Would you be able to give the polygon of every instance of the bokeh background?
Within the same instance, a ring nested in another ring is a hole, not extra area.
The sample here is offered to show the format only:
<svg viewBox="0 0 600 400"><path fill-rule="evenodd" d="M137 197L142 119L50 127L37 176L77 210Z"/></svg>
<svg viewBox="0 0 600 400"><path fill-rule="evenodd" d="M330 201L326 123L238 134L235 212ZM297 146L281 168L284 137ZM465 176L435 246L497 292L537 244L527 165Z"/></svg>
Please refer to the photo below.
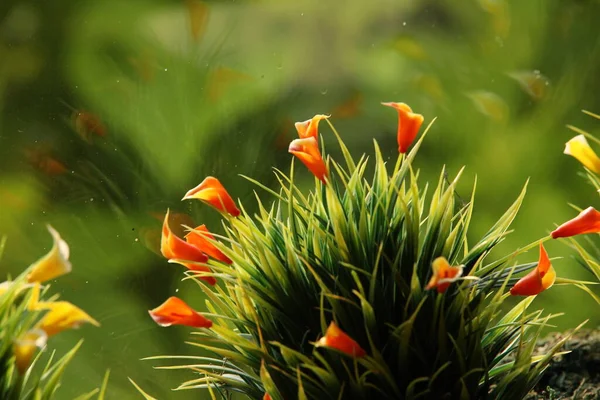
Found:
<svg viewBox="0 0 600 400"><path fill-rule="evenodd" d="M467 168L458 192L468 199L477 175L476 203L470 238L477 240L509 206L529 178L528 194L511 233L497 251L502 255L546 235L556 225L577 214L568 204L599 206L597 194L581 175L582 168L575 160L562 154L564 143L576 134L566 126L574 125L600 137L600 122L582 113L581 109L600 112L600 2L587 0L429 0L321 1L71 0L1 0L0 5L0 234L9 237L0 266L0 276L18 273L52 246L44 224L51 223L71 245L74 272L51 284L63 298L76 303L101 322L101 328L86 327L54 337L49 346L64 350L84 336L85 344L69 369L58 398L69 399L98 386L106 369L111 369L108 399L140 398L127 380L129 376L158 399L206 399L202 392L171 392L180 382L194 377L185 372L153 370L159 361L140 361L142 357L165 354L198 354L198 350L185 344L190 329L156 327L146 312L174 293L203 309L202 296L192 282L182 282L183 270L155 254L161 219L168 207L187 225L204 223L218 233L221 219L214 210L179 199L207 175L216 175L250 212L254 207L254 189L267 201L268 197L239 174L276 186L272 167L289 170L288 143L295 137L293 123L327 112L355 156L371 152L375 137L392 161L396 156L396 112L378 104L382 101L403 101L425 116L427 124L437 116L417 159L423 180L436 181L444 164L451 177L465 164ZM567 312L556 320L556 329L565 330L590 317L589 327L599 326L600 310L585 293L559 286L538 296L535 304L549 312ZM591 279L579 266L565 243L551 242L547 247L560 276ZM330 128L324 123L321 132L335 154ZM302 170L296 175L310 186L313 178ZM535 261L538 255L531 253L519 261Z"/></svg>

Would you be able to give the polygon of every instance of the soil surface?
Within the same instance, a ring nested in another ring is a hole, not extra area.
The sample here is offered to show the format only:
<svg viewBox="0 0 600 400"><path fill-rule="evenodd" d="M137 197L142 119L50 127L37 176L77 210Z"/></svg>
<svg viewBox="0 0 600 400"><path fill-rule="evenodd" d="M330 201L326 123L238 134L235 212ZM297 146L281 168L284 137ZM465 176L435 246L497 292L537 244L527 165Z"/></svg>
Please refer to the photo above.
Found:
<svg viewBox="0 0 600 400"><path fill-rule="evenodd" d="M596 330L582 330L574 334L572 338L568 340L563 349L571 351L571 353L554 358L554 359L533 391L526 396L524 400L545 400L550 399L587 400L600 399L600 329ZM544 354L559 340L564 337L565 333L556 333L540 341L536 354Z"/></svg>

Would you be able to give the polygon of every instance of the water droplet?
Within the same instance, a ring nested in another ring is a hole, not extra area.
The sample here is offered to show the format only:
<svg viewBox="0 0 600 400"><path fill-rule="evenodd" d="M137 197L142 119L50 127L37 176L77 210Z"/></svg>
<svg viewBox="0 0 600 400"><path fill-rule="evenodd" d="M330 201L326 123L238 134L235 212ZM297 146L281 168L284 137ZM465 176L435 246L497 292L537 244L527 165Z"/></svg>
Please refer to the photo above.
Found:
<svg viewBox="0 0 600 400"><path fill-rule="evenodd" d="M164 70L165 72L169 70L167 69L166 67Z"/></svg>
<svg viewBox="0 0 600 400"><path fill-rule="evenodd" d="M299 14L302 16L304 16L304 13Z"/></svg>
<svg viewBox="0 0 600 400"><path fill-rule="evenodd" d="M326 95L328 91L328 89L324 89L319 92L323 95Z"/></svg>
<svg viewBox="0 0 600 400"><path fill-rule="evenodd" d="M179 292L179 288L178 287L175 291L176 293Z"/></svg>
<svg viewBox="0 0 600 400"><path fill-rule="evenodd" d="M407 24L405 20L402 24L404 26L408 25Z"/></svg>

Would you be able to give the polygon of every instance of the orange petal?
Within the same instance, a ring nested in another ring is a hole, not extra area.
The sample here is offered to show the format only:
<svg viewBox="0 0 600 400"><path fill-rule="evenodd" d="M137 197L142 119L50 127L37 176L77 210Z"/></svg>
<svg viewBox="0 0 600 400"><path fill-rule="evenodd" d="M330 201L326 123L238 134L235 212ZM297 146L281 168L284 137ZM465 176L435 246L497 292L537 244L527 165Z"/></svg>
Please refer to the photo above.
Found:
<svg viewBox="0 0 600 400"><path fill-rule="evenodd" d="M171 297L158 307L152 310L149 310L149 314L157 324L161 326L182 325L200 328L209 328L212 326L212 322L193 309L182 300L176 297Z"/></svg>
<svg viewBox="0 0 600 400"><path fill-rule="evenodd" d="M451 283L456 281L462 276L463 270L463 266L450 266L450 265L445 257L438 257L432 262L433 275L425 289L427 290L435 288L437 289L438 293L443 293L447 290Z"/></svg>
<svg viewBox="0 0 600 400"><path fill-rule="evenodd" d="M201 250L190 244L175 235L171 230L169 226L169 211L168 209L163 222L161 241L161 252L165 258L198 262L207 262L208 258Z"/></svg>
<svg viewBox="0 0 600 400"><path fill-rule="evenodd" d="M365 350L355 341L338 327L336 323L332 320L325 334L316 344L317 348L321 346L332 348L354 357L362 357L366 355Z"/></svg>
<svg viewBox="0 0 600 400"><path fill-rule="evenodd" d="M536 295L547 289L553 285L556 278L556 274L554 269L551 264L546 251L542 244L540 244L540 255L537 267L528 274L520 279L510 290L511 295L516 295L527 296Z"/></svg>
<svg viewBox="0 0 600 400"><path fill-rule="evenodd" d="M72 116L73 123L76 131L79 135L83 139L88 142L91 140L91 135L96 135L102 137L106 136L106 128L101 121L97 116L89 112L81 110L82 111L75 111Z"/></svg>
<svg viewBox="0 0 600 400"><path fill-rule="evenodd" d="M593 233L600 233L600 213L592 207L589 207L584 210L576 217L566 222L561 225L551 233L553 239L573 236L575 235Z"/></svg>
<svg viewBox="0 0 600 400"><path fill-rule="evenodd" d="M210 257L217 260L227 264L231 264L232 260L230 259L213 244L215 240L213 235L209 232L205 225L201 225L196 228L187 234L185 238L187 242L200 249L204 253Z"/></svg>
<svg viewBox="0 0 600 400"><path fill-rule="evenodd" d="M324 119L328 119L329 117L328 115L318 114L310 119L302 122L296 122L295 126L299 136L302 139L312 137L318 140L318 126L320 121Z"/></svg>
<svg viewBox="0 0 600 400"><path fill-rule="evenodd" d="M208 176L197 186L186 193L182 200L191 199L197 199L205 202L224 213L226 212L235 217L240 216L240 211L236 206L233 200L218 179L211 176Z"/></svg>
<svg viewBox="0 0 600 400"><path fill-rule="evenodd" d="M202 1L196 0L186 0L186 5L188 10L190 27L191 35L194 41L198 42L203 35L206 27L209 13L209 9L206 3Z"/></svg>
<svg viewBox="0 0 600 400"><path fill-rule="evenodd" d="M263 397L263 400L272 400L271 396L267 393L265 393Z"/></svg>
<svg viewBox="0 0 600 400"><path fill-rule="evenodd" d="M397 137L399 149L399 153L406 153L418 134L420 127L424 120L423 116L419 114L413 113L411 108L404 103L387 102L380 104L391 107L397 110L399 115Z"/></svg>
<svg viewBox="0 0 600 400"><path fill-rule="evenodd" d="M309 138L297 139L292 141L289 146L288 151L300 159L313 174L324 183L327 176L327 168L319 150L317 140L313 137L307 137Z"/></svg>

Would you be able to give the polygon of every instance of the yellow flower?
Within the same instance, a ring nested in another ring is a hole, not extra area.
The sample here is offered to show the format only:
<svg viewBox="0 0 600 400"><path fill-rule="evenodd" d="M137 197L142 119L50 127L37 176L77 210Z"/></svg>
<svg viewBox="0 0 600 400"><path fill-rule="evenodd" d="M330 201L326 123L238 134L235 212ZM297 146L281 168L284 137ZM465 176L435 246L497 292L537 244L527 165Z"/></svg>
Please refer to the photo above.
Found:
<svg viewBox="0 0 600 400"><path fill-rule="evenodd" d="M584 135L579 135L574 137L566 143L565 147L564 154L571 155L584 165L588 169L596 173L600 173L600 159L589 145Z"/></svg>
<svg viewBox="0 0 600 400"><path fill-rule="evenodd" d="M36 349L45 347L47 339L47 335L42 329L34 329L27 332L14 342L13 351L15 358L15 363L18 371L22 375L26 372L30 365L34 354L35 354Z"/></svg>
<svg viewBox="0 0 600 400"><path fill-rule="evenodd" d="M98 322L78 307L67 301L57 301L55 302L40 302L35 305L35 309L40 310L49 310L37 325L38 328L43 330L49 337L68 329L76 329L84 323L89 323L96 326L100 325Z"/></svg>
<svg viewBox="0 0 600 400"><path fill-rule="evenodd" d="M69 247L66 242L62 239L57 231L49 225L47 227L53 238L54 242L52 249L44 256L34 263L27 278L29 282L42 282L53 279L70 272L72 267L68 259L69 257Z"/></svg>

